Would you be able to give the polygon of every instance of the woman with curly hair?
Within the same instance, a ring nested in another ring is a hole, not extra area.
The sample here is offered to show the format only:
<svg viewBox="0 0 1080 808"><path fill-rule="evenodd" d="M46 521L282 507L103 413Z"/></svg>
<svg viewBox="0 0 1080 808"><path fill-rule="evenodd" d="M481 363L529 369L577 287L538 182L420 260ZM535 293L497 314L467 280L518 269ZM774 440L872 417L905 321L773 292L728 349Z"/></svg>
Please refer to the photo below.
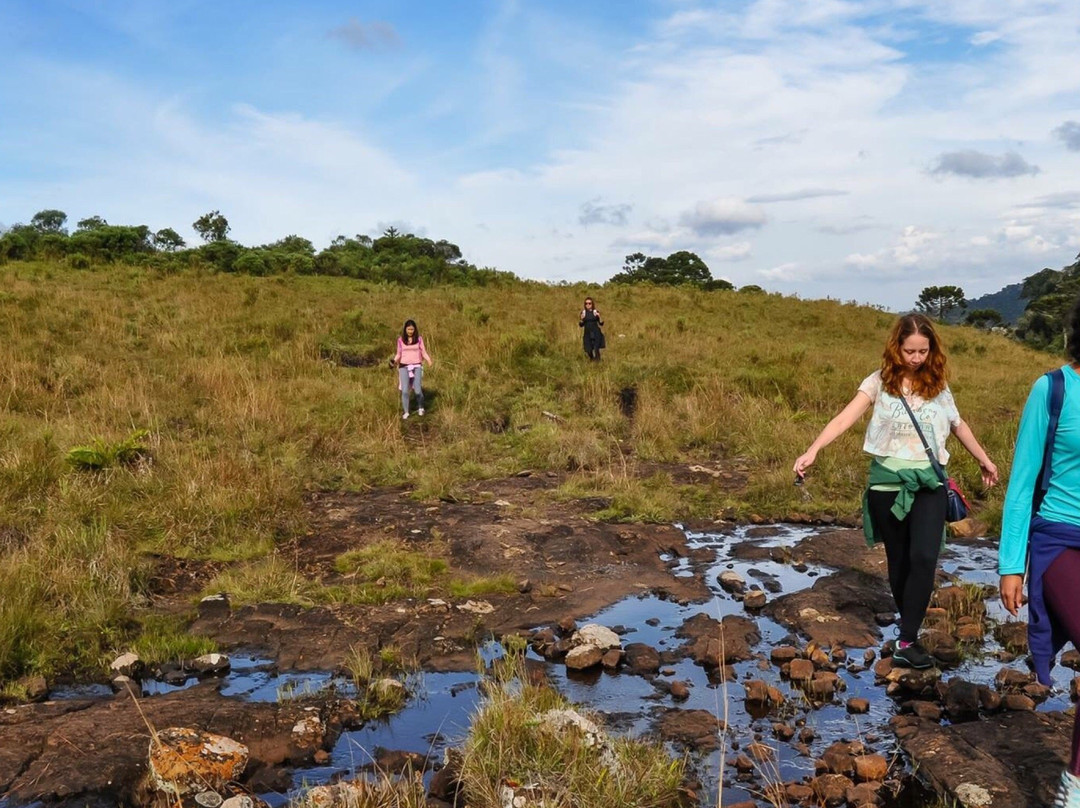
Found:
<svg viewBox="0 0 1080 808"><path fill-rule="evenodd" d="M1028 639L1035 671L1041 683L1051 685L1050 668L1066 641L1080 649L1080 496L1080 348L1080 298L1071 312L1067 352L1070 361L1058 370L1042 376L1034 383L1021 417L1009 485L1005 499L999 553L1000 595L1005 608L1015 616L1021 604L1025 566L1028 572ZM1080 808L1080 711L1074 724L1070 764L1062 774L1054 807ZM1044 475L1044 457L1050 462Z"/></svg>
<svg viewBox="0 0 1080 808"><path fill-rule="evenodd" d="M947 498L947 489L934 470L920 431L942 467L949 461L946 440L950 430L981 467L984 485L996 484L998 471L958 412L947 382L945 353L931 321L922 314L906 314L897 319L887 339L880 369L864 379L853 399L827 425L794 465L798 484L821 450L854 425L868 408L873 407L862 449L871 456L869 481L863 497L863 526L868 545L884 542L890 587L900 616L899 638L891 646L895 666L929 668L934 662L917 640L933 589L937 562L944 536Z"/></svg>

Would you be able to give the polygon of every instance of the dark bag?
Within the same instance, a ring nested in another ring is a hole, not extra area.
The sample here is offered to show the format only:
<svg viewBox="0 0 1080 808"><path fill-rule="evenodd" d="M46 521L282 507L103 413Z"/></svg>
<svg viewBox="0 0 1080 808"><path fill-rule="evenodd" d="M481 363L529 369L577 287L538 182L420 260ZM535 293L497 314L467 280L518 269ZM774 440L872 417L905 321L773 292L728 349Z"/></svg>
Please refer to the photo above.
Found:
<svg viewBox="0 0 1080 808"><path fill-rule="evenodd" d="M945 475L944 471L924 435L914 414L902 394L900 398L922 442L932 466L941 483L945 486L947 495L946 522L955 522L960 521L967 517L970 507L955 480Z"/></svg>

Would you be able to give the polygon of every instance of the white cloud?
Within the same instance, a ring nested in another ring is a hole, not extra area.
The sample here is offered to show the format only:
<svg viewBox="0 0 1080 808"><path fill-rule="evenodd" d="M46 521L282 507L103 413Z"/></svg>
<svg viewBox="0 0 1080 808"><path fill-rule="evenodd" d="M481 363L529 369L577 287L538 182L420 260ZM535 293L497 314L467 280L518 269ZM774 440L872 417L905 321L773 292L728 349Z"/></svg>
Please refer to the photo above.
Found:
<svg viewBox="0 0 1080 808"><path fill-rule="evenodd" d="M760 229L767 221L767 217L763 211L738 199L730 198L722 198L706 202L697 202L693 208L680 215L679 222L699 236L703 237L734 234L748 229Z"/></svg>
<svg viewBox="0 0 1080 808"><path fill-rule="evenodd" d="M749 259L752 254L752 246L750 242L743 241L733 244L715 247L708 249L705 254L707 258L715 261L724 262L730 262L743 261Z"/></svg>

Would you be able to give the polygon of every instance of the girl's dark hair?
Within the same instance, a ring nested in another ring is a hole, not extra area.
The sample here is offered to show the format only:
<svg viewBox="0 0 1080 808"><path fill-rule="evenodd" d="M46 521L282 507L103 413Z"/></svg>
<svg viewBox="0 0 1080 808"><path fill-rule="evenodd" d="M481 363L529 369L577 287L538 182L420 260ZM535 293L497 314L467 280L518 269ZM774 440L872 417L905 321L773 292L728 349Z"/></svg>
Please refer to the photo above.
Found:
<svg viewBox="0 0 1080 808"><path fill-rule="evenodd" d="M414 320L409 319L404 322L401 335L402 341L406 344L412 344L419 341L420 333L418 328ZM413 336L411 342L406 330L410 325L413 326L414 330Z"/></svg>
<svg viewBox="0 0 1080 808"><path fill-rule="evenodd" d="M947 384L946 357L932 321L923 314L912 313L899 317L889 334L883 355L881 370L882 384L886 391L897 397L902 396L902 383L906 368L901 349L903 342L912 334L919 334L929 339L929 353L912 380L912 390L924 399L933 399L944 390Z"/></svg>
<svg viewBox="0 0 1080 808"><path fill-rule="evenodd" d="M1069 329L1066 345L1067 354L1073 362L1080 363L1080 297L1078 297L1071 310L1069 317L1068 324Z"/></svg>

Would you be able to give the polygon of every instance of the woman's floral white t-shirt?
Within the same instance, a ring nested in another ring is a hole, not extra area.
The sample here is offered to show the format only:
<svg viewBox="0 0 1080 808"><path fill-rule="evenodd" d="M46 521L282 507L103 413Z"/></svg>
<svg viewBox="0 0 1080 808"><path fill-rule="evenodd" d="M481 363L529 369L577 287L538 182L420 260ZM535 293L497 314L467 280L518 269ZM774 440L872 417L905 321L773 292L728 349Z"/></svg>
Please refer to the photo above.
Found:
<svg viewBox="0 0 1080 808"><path fill-rule="evenodd" d="M926 451L902 402L883 388L880 371L876 371L862 382L858 389L870 398L874 406L866 434L863 448L865 452L880 458L890 457L910 461L928 460ZM925 400L914 393L905 397L919 422L922 431L940 463L946 465L950 456L944 445L951 429L960 423L960 417L951 391L947 386L935 399Z"/></svg>

